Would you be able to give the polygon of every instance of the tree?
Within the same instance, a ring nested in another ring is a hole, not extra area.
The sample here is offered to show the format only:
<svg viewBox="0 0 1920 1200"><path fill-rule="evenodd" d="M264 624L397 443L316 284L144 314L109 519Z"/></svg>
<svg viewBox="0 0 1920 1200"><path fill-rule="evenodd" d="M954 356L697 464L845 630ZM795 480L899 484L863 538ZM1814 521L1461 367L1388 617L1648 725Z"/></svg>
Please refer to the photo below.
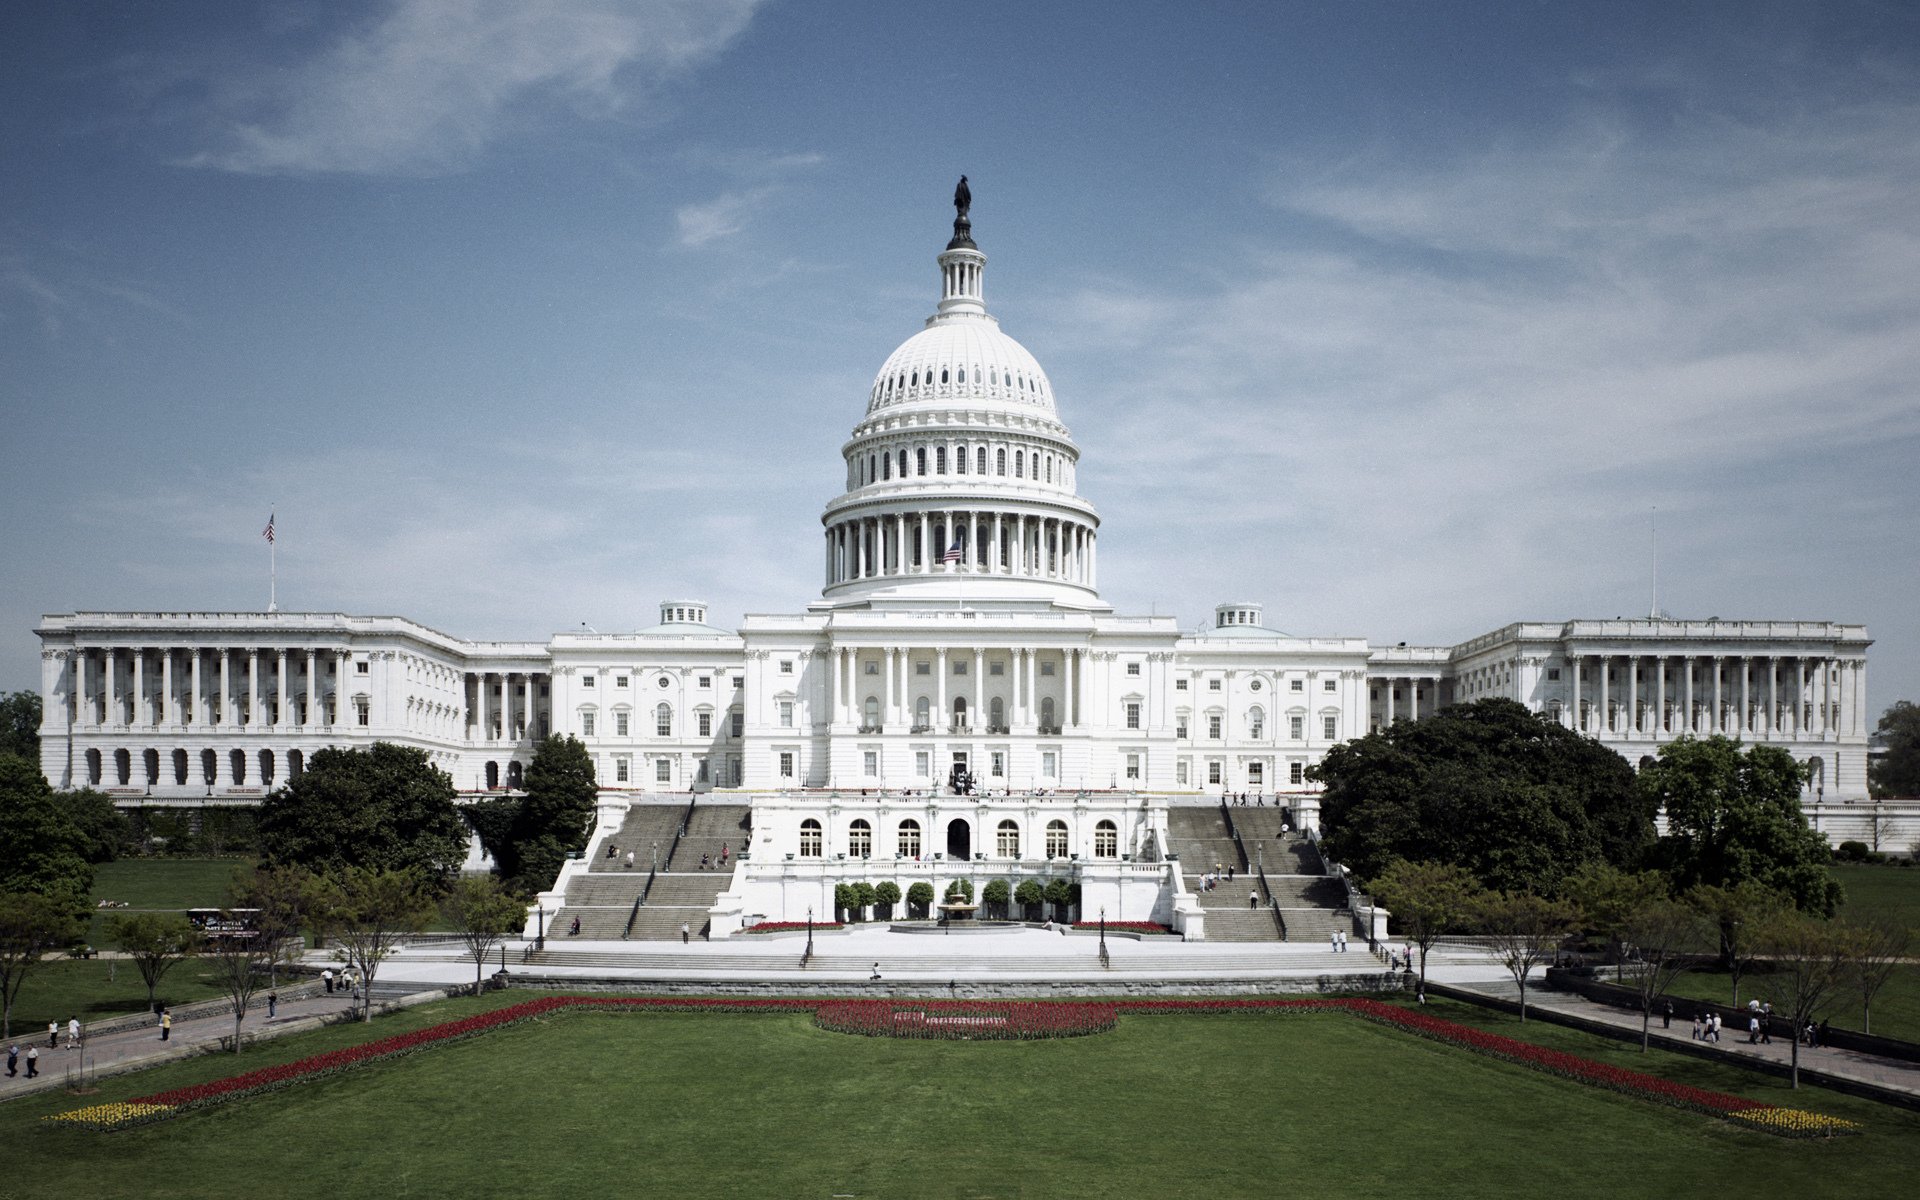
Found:
<svg viewBox="0 0 1920 1200"><path fill-rule="evenodd" d="M1037 919L1039 906L1045 901L1045 888L1035 879L1026 879L1020 883L1014 894L1015 899L1022 907L1024 917L1029 920Z"/></svg>
<svg viewBox="0 0 1920 1200"><path fill-rule="evenodd" d="M156 987L167 972L194 955L197 948L198 934L184 916L172 913L143 912L112 915L106 925L106 932L133 961L147 987L149 1011L154 1010Z"/></svg>
<svg viewBox="0 0 1920 1200"><path fill-rule="evenodd" d="M1071 906L1074 900L1074 885L1064 878L1055 877L1048 882L1045 889L1045 900L1052 908L1054 919L1065 922L1069 920L1071 915Z"/></svg>
<svg viewBox="0 0 1920 1200"><path fill-rule="evenodd" d="M204 956L214 977L226 992L234 1020L231 1051L238 1054L243 1046L243 1024L254 996L260 988L263 974L271 970L278 954L283 930L262 927L263 913L235 907L223 911L220 919L226 930L210 938Z"/></svg>
<svg viewBox="0 0 1920 1200"><path fill-rule="evenodd" d="M526 892L551 887L567 855L585 848L591 833L598 795L593 761L584 744L572 736L555 735L541 740L525 775L525 796L519 805L510 831L508 855L513 861L511 872L496 854L506 877Z"/></svg>
<svg viewBox="0 0 1920 1200"><path fill-rule="evenodd" d="M1428 953L1441 934L1456 928L1474 913L1481 890L1473 877L1462 866L1397 859L1372 882L1375 898L1390 911L1402 934L1420 948L1419 985L1423 993Z"/></svg>
<svg viewBox="0 0 1920 1200"><path fill-rule="evenodd" d="M1652 1007L1696 960L1693 952L1703 935L1705 922L1698 911L1661 893L1648 894L1622 916L1619 923L1621 940L1633 947L1633 958L1622 967L1622 979L1635 986L1642 1012L1641 1052L1649 1048Z"/></svg>
<svg viewBox="0 0 1920 1200"><path fill-rule="evenodd" d="M837 883L834 888L834 905L836 912L835 920L857 921L858 917L854 887L847 883Z"/></svg>
<svg viewBox="0 0 1920 1200"><path fill-rule="evenodd" d="M254 910L253 926L271 938L267 962L270 986L277 987L277 972L280 966L298 961L304 950L303 932L316 892L317 881L311 873L297 866L257 867L249 874L235 881L232 894L236 907Z"/></svg>
<svg viewBox="0 0 1920 1200"><path fill-rule="evenodd" d="M482 994L484 960L504 939L525 926L526 904L509 893L495 876L488 875L467 875L456 881L445 905L446 916L461 936L476 967L474 995Z"/></svg>
<svg viewBox="0 0 1920 1200"><path fill-rule="evenodd" d="M42 701L39 693L28 691L17 691L0 696L0 754L16 755L38 766L40 755L38 731L42 722Z"/></svg>
<svg viewBox="0 0 1920 1200"><path fill-rule="evenodd" d="M877 897L876 889L871 883L860 881L851 885L856 919L862 921L866 920L866 910L875 904Z"/></svg>
<svg viewBox="0 0 1920 1200"><path fill-rule="evenodd" d="M1617 962L1621 960L1628 922L1652 901L1669 896L1669 882L1658 871L1627 872L1606 863L1589 863L1568 879L1565 890L1567 898L1575 905L1586 928L1608 939L1610 956Z"/></svg>
<svg viewBox="0 0 1920 1200"><path fill-rule="evenodd" d="M910 915L925 918L928 914L935 898L935 893L931 884L923 881L912 884L907 890L906 897Z"/></svg>
<svg viewBox="0 0 1920 1200"><path fill-rule="evenodd" d="M1484 894L1477 908L1478 922L1487 934L1496 956L1513 977L1519 990L1520 1020L1525 1023L1528 978L1532 969L1551 960L1576 923L1572 907L1566 903L1525 892L1509 891Z"/></svg>
<svg viewBox="0 0 1920 1200"><path fill-rule="evenodd" d="M1718 932L1720 963L1729 973L1732 990L1731 1005L1737 1008L1740 1002L1740 981L1758 959L1757 933L1787 905L1785 899L1757 882L1749 880L1730 887L1696 885L1684 894L1683 901L1709 921Z"/></svg>
<svg viewBox="0 0 1920 1200"><path fill-rule="evenodd" d="M23 892L0 892L0 1039L11 1038L11 1014L21 986L47 951L76 943L83 936L85 927L67 898Z"/></svg>
<svg viewBox="0 0 1920 1200"><path fill-rule="evenodd" d="M1730 886L1751 880L1788 898L1802 912L1831 917L1842 895L1829 869L1831 855L1825 838L1809 827L1798 802L1807 770L1782 748L1756 745L1743 752L1738 742L1718 735L1704 739L1684 737L1661 748L1655 762L1642 770L1638 781L1647 800L1665 807L1669 833L1660 841L1659 854L1678 891L1699 885Z"/></svg>
<svg viewBox="0 0 1920 1200"><path fill-rule="evenodd" d="M81 852L86 861L94 864L113 861L133 842L132 824L107 795L91 788L54 793L56 802L66 813L81 835Z"/></svg>
<svg viewBox="0 0 1920 1200"><path fill-rule="evenodd" d="M56 898L78 913L84 909L94 873L85 856L86 837L57 800L37 765L16 755L0 754L0 892L27 892Z"/></svg>
<svg viewBox="0 0 1920 1200"><path fill-rule="evenodd" d="M1799 1034L1845 982L1847 967L1847 936L1837 925L1785 909L1764 925L1756 940L1761 950L1772 962L1771 987L1781 1002L1774 1011L1784 1014L1790 1023L1791 1061L1791 1087L1798 1088Z"/></svg>
<svg viewBox="0 0 1920 1200"><path fill-rule="evenodd" d="M406 934L419 930L432 909L431 896L426 880L418 871L349 867L323 877L317 885L313 912L316 920L343 943L351 966L359 973L364 991L363 1020L371 1021L371 990L381 964L398 948Z"/></svg>
<svg viewBox="0 0 1920 1200"><path fill-rule="evenodd" d="M304 772L262 802L259 819L260 842L269 864L298 865L324 875L360 867L381 871L415 871L435 880L447 879L465 858L469 832L455 806L452 779L432 764L425 751L379 742L364 750L325 748L314 752Z"/></svg>
<svg viewBox="0 0 1920 1200"><path fill-rule="evenodd" d="M894 908L899 904L902 898L902 893L897 883L890 881L884 881L874 886L875 903L882 909L880 915L882 919L892 918Z"/></svg>
<svg viewBox="0 0 1920 1200"><path fill-rule="evenodd" d="M1920 705L1901 699L1885 710L1877 725L1876 733L1884 742L1884 752L1869 763L1870 792L1876 797L1920 797Z"/></svg>
<svg viewBox="0 0 1920 1200"><path fill-rule="evenodd" d="M1863 1033L1871 1035L1871 1005L1874 997L1904 962L1913 941L1913 931L1896 919L1881 915L1862 922L1849 922L1843 927L1845 932L1846 984L1861 998L1863 1010Z"/></svg>
<svg viewBox="0 0 1920 1200"><path fill-rule="evenodd" d="M1653 806L1634 790L1632 769L1614 752L1510 700L1486 700L1449 707L1420 721L1397 723L1330 749L1308 776L1327 785L1321 804L1323 851L1365 879L1377 878L1395 858L1451 863L1466 868L1483 886L1507 890L1526 888L1556 895L1565 875L1594 860L1635 867L1653 839Z"/></svg>
<svg viewBox="0 0 1920 1200"><path fill-rule="evenodd" d="M1007 914L1011 899L1011 889L1005 879L994 879L985 884L981 892L981 898L990 916L1004 918Z"/></svg>

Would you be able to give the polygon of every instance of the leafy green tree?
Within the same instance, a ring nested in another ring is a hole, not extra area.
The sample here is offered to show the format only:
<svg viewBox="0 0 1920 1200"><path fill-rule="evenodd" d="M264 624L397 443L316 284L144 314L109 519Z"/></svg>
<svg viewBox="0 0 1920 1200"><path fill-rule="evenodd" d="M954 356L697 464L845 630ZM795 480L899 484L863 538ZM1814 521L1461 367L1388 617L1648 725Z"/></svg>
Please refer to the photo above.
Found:
<svg viewBox="0 0 1920 1200"><path fill-rule="evenodd" d="M1481 889L1472 875L1457 865L1396 859L1372 883L1374 895L1389 911L1403 935L1420 949L1419 985L1423 992L1429 950L1442 934L1461 927L1475 911Z"/></svg>
<svg viewBox="0 0 1920 1200"><path fill-rule="evenodd" d="M922 881L912 884L907 891L906 897L910 914L923 918L927 916L935 898L935 891L930 883Z"/></svg>
<svg viewBox="0 0 1920 1200"><path fill-rule="evenodd" d="M1906 960L1913 943L1914 931L1897 918L1883 914L1859 922L1844 923L1846 965L1845 982L1850 991L1861 998L1863 1014L1862 1033L1871 1034L1871 1005L1875 996Z"/></svg>
<svg viewBox="0 0 1920 1200"><path fill-rule="evenodd" d="M1014 894L1016 902L1022 906L1024 916L1030 920L1037 919L1037 911L1045 899L1045 888L1035 879L1026 879L1021 882Z"/></svg>
<svg viewBox="0 0 1920 1200"><path fill-rule="evenodd" d="M17 691L0 696L0 754L13 754L38 765L40 752L38 732L42 721L42 701L38 693L29 691Z"/></svg>
<svg viewBox="0 0 1920 1200"><path fill-rule="evenodd" d="M459 933L476 967L474 995L482 993L484 961L505 938L525 926L526 904L509 893L493 875L465 875L456 881L444 906L448 920Z"/></svg>
<svg viewBox="0 0 1920 1200"><path fill-rule="evenodd" d="M584 744L571 735L542 739L525 774L525 792L511 829L509 854L514 860L511 872L502 862L503 874L523 890L533 891L552 886L568 853L584 849L591 833L598 793L593 761Z"/></svg>
<svg viewBox="0 0 1920 1200"><path fill-rule="evenodd" d="M1569 933L1576 927L1576 914L1569 903L1524 892L1485 892L1477 905L1477 921L1490 942L1496 957L1513 977L1518 987L1521 1023L1526 1021L1527 987L1532 969L1550 962Z"/></svg>
<svg viewBox="0 0 1920 1200"><path fill-rule="evenodd" d="M1074 885L1064 878L1054 878L1047 883L1045 890L1045 900L1052 907L1054 919L1064 922L1070 920L1072 906L1076 898Z"/></svg>
<svg viewBox="0 0 1920 1200"><path fill-rule="evenodd" d="M236 880L231 890L234 908L254 910L252 924L267 939L269 984L277 988L277 970L300 960L305 948L304 933L316 889L316 879L311 873L297 866L260 866Z"/></svg>
<svg viewBox="0 0 1920 1200"><path fill-rule="evenodd" d="M1702 915L1717 932L1721 965L1730 973L1731 1003L1736 1008L1740 1003L1740 980L1753 968L1758 956L1756 933L1776 918L1780 910L1790 906L1784 897L1752 879L1731 886L1695 885L1683 894L1682 900Z"/></svg>
<svg viewBox="0 0 1920 1200"><path fill-rule="evenodd" d="M86 928L68 897L24 892L0 892L0 1040L11 1038L11 1014L21 986L48 951L78 943Z"/></svg>
<svg viewBox="0 0 1920 1200"><path fill-rule="evenodd" d="M478 837L485 853L492 857L497 871L504 880L511 880L517 877L520 861L513 831L519 821L523 798L518 796L497 796L478 800L462 806L460 810L468 825Z"/></svg>
<svg viewBox="0 0 1920 1200"><path fill-rule="evenodd" d="M323 875L360 867L381 871L415 871L432 880L446 880L466 857L468 828L455 807L452 778L432 764L425 751L379 742L364 750L326 748L314 752L305 771L263 802L259 817L260 843L269 864L298 865Z"/></svg>
<svg viewBox="0 0 1920 1200"><path fill-rule="evenodd" d="M1321 805L1324 850L1363 878L1376 878L1396 858L1450 863L1464 867L1486 888L1557 893L1566 876L1591 860L1635 866L1653 841L1653 806L1635 790L1632 770L1618 754L1512 701L1497 699L1450 706L1423 720L1398 723L1332 748L1308 775L1327 786Z"/></svg>
<svg viewBox="0 0 1920 1200"><path fill-rule="evenodd" d="M107 795L91 788L54 793L56 801L77 827L83 838L83 855L90 864L115 861L123 850L131 845L133 838L132 824Z"/></svg>
<svg viewBox="0 0 1920 1200"><path fill-rule="evenodd" d="M371 1021L371 990L380 966L402 943L406 935L420 930L433 908L430 880L417 870L348 867L321 877L315 889L312 909L316 922L342 942L351 964L361 977L363 990L363 1020Z"/></svg>
<svg viewBox="0 0 1920 1200"><path fill-rule="evenodd" d="M1655 761L1640 772L1639 783L1648 802L1665 806L1668 834L1660 841L1659 854L1678 891L1702 885L1726 887L1753 881L1788 898L1802 912L1831 917L1842 894L1829 869L1831 855L1825 838L1810 828L1798 803L1806 769L1780 747L1756 746L1743 750L1738 742L1718 735L1705 739L1683 738L1662 747Z"/></svg>
<svg viewBox="0 0 1920 1200"><path fill-rule="evenodd" d="M0 892L29 892L56 898L77 913L84 909L94 876L85 855L88 838L58 801L36 764L13 754L0 754Z"/></svg>
<svg viewBox="0 0 1920 1200"><path fill-rule="evenodd" d="M1601 861L1584 865L1567 880L1564 890L1566 896L1575 906L1586 929L1607 938L1611 957L1619 962L1628 922L1650 902L1669 895L1670 885L1666 877L1655 871L1627 872Z"/></svg>
<svg viewBox="0 0 1920 1200"><path fill-rule="evenodd" d="M1756 939L1761 951L1773 964L1768 987L1780 999L1774 1010L1789 1021L1789 1041L1792 1045L1790 1080L1793 1088L1798 1088L1799 1034L1845 985L1848 967L1848 933L1834 922L1812 919L1799 912L1784 909L1762 927Z"/></svg>
<svg viewBox="0 0 1920 1200"><path fill-rule="evenodd" d="M1001 918L1006 917L1011 898L1011 889L1005 879L995 879L986 883L981 892L981 897L990 915Z"/></svg>
<svg viewBox="0 0 1920 1200"><path fill-rule="evenodd" d="M167 972L194 955L199 940L197 932L184 916L172 913L142 912L112 915L106 925L106 933L134 963L147 987L149 1011L153 1010L157 985Z"/></svg>
<svg viewBox="0 0 1920 1200"><path fill-rule="evenodd" d="M1636 988L1642 1015L1641 1051L1647 1052L1650 1040L1650 1021L1654 1005L1666 994L1676 979L1696 962L1695 952L1706 933L1706 922L1697 910L1658 891L1645 891L1618 919L1619 937L1634 948L1631 961L1622 967L1622 979Z"/></svg>
<svg viewBox="0 0 1920 1200"><path fill-rule="evenodd" d="M1870 793L1876 797L1920 797L1920 705L1901 699L1885 710L1877 725L1877 733L1884 740L1885 752L1869 764Z"/></svg>
<svg viewBox="0 0 1920 1200"><path fill-rule="evenodd" d="M866 917L866 910L876 903L877 895L876 888L870 883L862 881L851 884L854 911L856 920L864 921Z"/></svg>
<svg viewBox="0 0 1920 1200"><path fill-rule="evenodd" d="M968 904L973 903L975 892L974 887L970 880L962 878L951 881L945 891L944 898L946 902L951 903L957 902Z"/></svg>
<svg viewBox="0 0 1920 1200"><path fill-rule="evenodd" d="M893 914L894 908L901 902L902 893L897 883L890 881L884 881L874 886L874 903L880 907L882 919L890 918Z"/></svg>

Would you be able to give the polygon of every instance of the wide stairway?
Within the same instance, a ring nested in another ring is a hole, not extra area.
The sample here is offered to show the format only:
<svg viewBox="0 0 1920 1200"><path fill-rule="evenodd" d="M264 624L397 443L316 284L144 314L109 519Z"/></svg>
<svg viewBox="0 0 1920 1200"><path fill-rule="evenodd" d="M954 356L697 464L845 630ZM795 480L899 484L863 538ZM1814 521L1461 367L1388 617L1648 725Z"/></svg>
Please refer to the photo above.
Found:
<svg viewBox="0 0 1920 1200"><path fill-rule="evenodd" d="M747 842L747 805L695 805L690 808L678 805L632 804L620 830L610 835L598 850L586 873L570 881L564 907L547 922L549 945L570 940L678 940L684 924L691 936L704 933L709 911L731 879L731 855ZM729 869L697 869L702 852L716 865L722 843L729 847ZM656 860L660 868L648 890L649 871ZM581 922L577 936L568 932L575 917ZM625 855L634 853L634 866L627 868ZM644 893L646 903L634 907Z"/></svg>
<svg viewBox="0 0 1920 1200"><path fill-rule="evenodd" d="M1194 893L1205 913L1205 936L1209 942L1276 941L1280 936L1271 910L1264 905L1250 906L1249 895L1257 886L1247 875L1245 862L1220 807L1173 807L1168 809L1168 849L1178 856L1185 887ZM1213 891L1203 891L1202 877L1218 866L1223 876ZM1234 875L1232 882L1224 877L1230 869Z"/></svg>
<svg viewBox="0 0 1920 1200"><path fill-rule="evenodd" d="M1284 921L1287 942L1328 942L1332 933L1339 930L1353 936L1353 920L1347 908L1346 891L1340 882L1326 875L1323 861L1316 847L1296 830L1281 831L1285 816L1279 808L1253 808L1233 806L1228 814L1248 851L1265 874L1268 887Z"/></svg>

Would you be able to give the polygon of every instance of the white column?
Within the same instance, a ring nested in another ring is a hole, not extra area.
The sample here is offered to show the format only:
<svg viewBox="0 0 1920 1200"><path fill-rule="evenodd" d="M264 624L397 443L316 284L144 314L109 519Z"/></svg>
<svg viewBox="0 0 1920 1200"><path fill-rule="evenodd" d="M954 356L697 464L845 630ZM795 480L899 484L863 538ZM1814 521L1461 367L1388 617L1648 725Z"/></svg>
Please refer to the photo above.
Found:
<svg viewBox="0 0 1920 1200"><path fill-rule="evenodd" d="M1741 665L1741 713L1739 727L1743 737L1749 731L1748 722L1751 711L1751 661L1749 656L1742 655L1740 659Z"/></svg>
<svg viewBox="0 0 1920 1200"><path fill-rule="evenodd" d="M1418 693L1420 682L1419 678L1411 675L1408 680L1409 686L1410 720L1417 722L1419 718L1419 712Z"/></svg>
<svg viewBox="0 0 1920 1200"><path fill-rule="evenodd" d="M249 728L257 728L259 721L259 650L251 647L248 651L247 674L247 724Z"/></svg>
<svg viewBox="0 0 1920 1200"><path fill-rule="evenodd" d="M1581 715L1582 689L1582 656L1569 653L1568 658L1571 672L1572 696L1570 707L1570 727L1583 734L1587 731Z"/></svg>
<svg viewBox="0 0 1920 1200"><path fill-rule="evenodd" d="M132 663L132 687L131 724L135 727L145 727L151 725L150 710L144 678L146 651L143 647L130 651Z"/></svg>
<svg viewBox="0 0 1920 1200"><path fill-rule="evenodd" d="M1709 723L1709 732L1716 734L1724 733L1723 724L1723 710L1722 683L1724 656L1716 655L1712 657L1713 667L1713 683L1712 712Z"/></svg>
<svg viewBox="0 0 1920 1200"><path fill-rule="evenodd" d="M189 723L196 726L204 724L207 710L204 701L202 670L202 651L196 647L191 653L189 668L190 705L185 712Z"/></svg>
<svg viewBox="0 0 1920 1200"><path fill-rule="evenodd" d="M950 724L947 711L947 649L943 646L937 649L934 667L936 674L935 709L932 722L936 731L942 730Z"/></svg>
<svg viewBox="0 0 1920 1200"><path fill-rule="evenodd" d="M1656 700L1654 720L1654 735L1656 742L1666 731L1666 675L1667 657L1662 655L1655 658L1657 676L1656 681Z"/></svg>
<svg viewBox="0 0 1920 1200"><path fill-rule="evenodd" d="M288 652L283 648L276 651L276 726L284 726L287 722L287 699L286 672L288 661Z"/></svg>
<svg viewBox="0 0 1920 1200"><path fill-rule="evenodd" d="M1800 732L1800 712L1796 704L1792 718L1784 723L1781 719L1779 697L1779 660L1770 655L1766 660L1768 669L1768 693L1766 717L1760 724L1758 732L1763 736L1769 737L1789 731L1796 735ZM1801 668L1801 677L1804 682L1804 660L1796 660Z"/></svg>
<svg viewBox="0 0 1920 1200"><path fill-rule="evenodd" d="M306 682L305 725L309 727L318 724L317 672L319 664L319 653L310 647L306 653Z"/></svg>
<svg viewBox="0 0 1920 1200"><path fill-rule="evenodd" d="M1063 729L1077 727L1079 723L1077 716L1076 703L1079 691L1078 676L1082 659L1081 651L1077 649L1069 649L1064 656L1064 712L1060 714L1060 723Z"/></svg>
<svg viewBox="0 0 1920 1200"><path fill-rule="evenodd" d="M1626 660L1629 674L1629 712L1627 734L1631 736L1639 731L1640 724L1639 718L1638 681L1641 659L1638 655L1629 655Z"/></svg>
<svg viewBox="0 0 1920 1200"><path fill-rule="evenodd" d="M163 721L170 725L177 726L181 724L179 706L174 691L173 663L175 651L164 647L161 651L161 689L162 701L156 722Z"/></svg>
<svg viewBox="0 0 1920 1200"><path fill-rule="evenodd" d="M508 691L509 673L503 671L500 675L499 695L500 739L505 740L511 738L511 710ZM636 711L636 717L641 715ZM635 685L639 680L635 679Z"/></svg>
<svg viewBox="0 0 1920 1200"><path fill-rule="evenodd" d="M86 665L89 655L84 648L77 646L72 654L73 670L73 689L74 693L73 710L75 724L83 727L92 725L95 710L92 704L86 677Z"/></svg>
<svg viewBox="0 0 1920 1200"><path fill-rule="evenodd" d="M1805 657L1798 657L1796 663L1793 714L1791 728L1793 736L1797 738L1807 736L1812 730L1806 718L1812 692L1808 685Z"/></svg>
<svg viewBox="0 0 1920 1200"><path fill-rule="evenodd" d="M1397 684L1397 679L1390 677L1383 681L1385 685L1385 697L1386 703L1384 724L1390 726L1395 722L1395 691ZM1307 724L1310 739L1313 713L1308 713Z"/></svg>
<svg viewBox="0 0 1920 1200"><path fill-rule="evenodd" d="M1599 717L1599 728L1601 736L1607 736L1613 733L1610 710L1611 698L1610 693L1611 655L1602 655L1598 657L1597 671L1600 684Z"/></svg>
<svg viewBox="0 0 1920 1200"><path fill-rule="evenodd" d="M976 728L983 728L986 710L984 693L985 687L984 678L986 671L984 648L977 647L974 652L973 667L973 714L972 719ZM972 542L972 530L969 529L969 541Z"/></svg>

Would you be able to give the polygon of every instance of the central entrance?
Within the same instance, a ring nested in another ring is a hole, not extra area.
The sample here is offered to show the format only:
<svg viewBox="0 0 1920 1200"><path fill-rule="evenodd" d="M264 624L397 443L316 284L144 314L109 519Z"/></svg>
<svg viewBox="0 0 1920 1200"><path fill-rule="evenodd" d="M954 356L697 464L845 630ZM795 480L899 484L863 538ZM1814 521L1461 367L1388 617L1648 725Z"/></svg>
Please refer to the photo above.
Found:
<svg viewBox="0 0 1920 1200"><path fill-rule="evenodd" d="M957 818L950 821L947 829L946 850L947 857L952 860L967 861L971 860L970 827L966 820Z"/></svg>

